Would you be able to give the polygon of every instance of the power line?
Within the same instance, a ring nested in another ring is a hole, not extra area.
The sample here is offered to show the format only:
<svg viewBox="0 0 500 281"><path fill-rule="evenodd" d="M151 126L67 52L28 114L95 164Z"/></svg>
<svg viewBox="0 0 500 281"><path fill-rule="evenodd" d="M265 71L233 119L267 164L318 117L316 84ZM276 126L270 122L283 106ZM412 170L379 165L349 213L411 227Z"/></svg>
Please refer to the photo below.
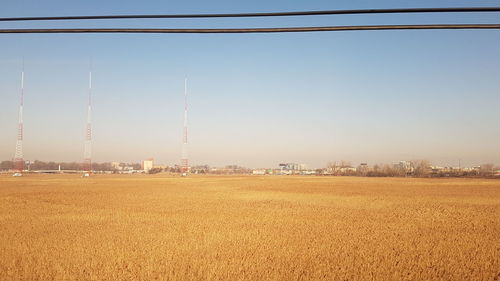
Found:
<svg viewBox="0 0 500 281"><path fill-rule="evenodd" d="M272 17L295 16L335 15L367 14L420 13L446 13L495 12L500 12L500 7L456 7L454 8L409 8L387 9L378 9L334 10L312 11L274 12L249 13L205 14L157 14L135 15L112 15L90 16L65 16L43 17L8 17L0 18L0 21L44 21L67 20L80 20L119 19L150 19L173 18L227 18L250 17Z"/></svg>
<svg viewBox="0 0 500 281"><path fill-rule="evenodd" d="M310 27L285 27L263 28L232 28L198 29L180 29L158 28L73 28L63 29L59 28L39 29L0 29L0 34L15 34L38 33L203 33L207 34L212 33L273 33L296 32L314 32L337 31L352 31L375 30L420 30L443 29L500 29L500 24L430 24L426 25L375 25L353 26L332 26Z"/></svg>

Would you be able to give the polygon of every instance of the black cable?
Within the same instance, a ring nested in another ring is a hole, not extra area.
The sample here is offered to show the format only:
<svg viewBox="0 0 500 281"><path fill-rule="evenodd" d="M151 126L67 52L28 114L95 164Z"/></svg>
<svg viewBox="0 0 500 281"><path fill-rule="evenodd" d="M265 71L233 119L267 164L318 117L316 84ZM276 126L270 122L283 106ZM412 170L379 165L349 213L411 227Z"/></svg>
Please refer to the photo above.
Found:
<svg viewBox="0 0 500 281"><path fill-rule="evenodd" d="M246 13L211 14L167 14L145 15L113 15L91 16L66 16L44 17L16 17L0 18L0 21L39 21L62 20L86 20L109 19L149 19L172 18L226 18L249 17L269 17L292 16L334 15L349 14L378 14L401 13L440 13L463 12L500 12L500 7L456 7L454 8L410 8L388 9L369 9L347 10L335 10L313 11L278 12Z"/></svg>
<svg viewBox="0 0 500 281"><path fill-rule="evenodd" d="M417 30L440 29L500 29L500 24L431 24L427 25L377 25L355 26L334 26L312 27L258 28L236 28L228 29L224 28L220 29L182 29L148 28L80 28L58 29L0 29L0 34L40 33L267 33L290 32L304 32L339 31L381 30Z"/></svg>

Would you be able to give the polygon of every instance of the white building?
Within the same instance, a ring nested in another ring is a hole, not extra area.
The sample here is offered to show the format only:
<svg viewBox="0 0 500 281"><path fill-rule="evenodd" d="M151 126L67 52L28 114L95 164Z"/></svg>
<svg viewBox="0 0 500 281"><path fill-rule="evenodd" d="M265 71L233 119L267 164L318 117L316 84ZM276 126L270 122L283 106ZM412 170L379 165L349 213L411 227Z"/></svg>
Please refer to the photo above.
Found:
<svg viewBox="0 0 500 281"><path fill-rule="evenodd" d="M252 172L253 175L264 175L266 174L266 170L264 169L254 169Z"/></svg>
<svg viewBox="0 0 500 281"><path fill-rule="evenodd" d="M142 163L142 169L147 173L153 168L154 164L154 160L152 158L150 159L144 160Z"/></svg>

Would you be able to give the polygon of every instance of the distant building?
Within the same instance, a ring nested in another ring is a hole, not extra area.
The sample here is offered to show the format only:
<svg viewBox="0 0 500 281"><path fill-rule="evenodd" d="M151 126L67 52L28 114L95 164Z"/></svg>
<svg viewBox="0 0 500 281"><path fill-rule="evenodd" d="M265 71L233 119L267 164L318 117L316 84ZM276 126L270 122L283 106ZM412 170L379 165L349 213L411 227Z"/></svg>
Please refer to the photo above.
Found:
<svg viewBox="0 0 500 281"><path fill-rule="evenodd" d="M409 161L400 161L399 164L399 168L404 172L407 174L412 173L414 170L412 163Z"/></svg>
<svg viewBox="0 0 500 281"><path fill-rule="evenodd" d="M111 165L113 169L117 170L121 170L121 167L119 162L112 162Z"/></svg>
<svg viewBox="0 0 500 281"><path fill-rule="evenodd" d="M296 171L300 170L300 165L295 163L282 163L278 166L282 169L280 170L291 171Z"/></svg>
<svg viewBox="0 0 500 281"><path fill-rule="evenodd" d="M147 174L152 168L153 170L154 164L154 159L152 158L145 160L142 162L142 168Z"/></svg>
<svg viewBox="0 0 500 281"><path fill-rule="evenodd" d="M353 173L357 171L358 170L354 167L342 167L339 169L341 173L345 174L346 173L353 172Z"/></svg>
<svg viewBox="0 0 500 281"><path fill-rule="evenodd" d="M280 163L279 166L280 170L279 170L278 174L286 175L299 174L304 174L305 171L307 171L307 168L305 164L289 163Z"/></svg>
<svg viewBox="0 0 500 281"><path fill-rule="evenodd" d="M253 175L264 175L266 174L266 170L264 169L254 169L252 172Z"/></svg>
<svg viewBox="0 0 500 281"><path fill-rule="evenodd" d="M356 169L356 173L357 172L361 175L366 175L367 172L368 174L369 168L369 167L367 163L360 163Z"/></svg>
<svg viewBox="0 0 500 281"><path fill-rule="evenodd" d="M210 166L206 165L199 165L191 167L191 173L196 174L205 174L210 172Z"/></svg>

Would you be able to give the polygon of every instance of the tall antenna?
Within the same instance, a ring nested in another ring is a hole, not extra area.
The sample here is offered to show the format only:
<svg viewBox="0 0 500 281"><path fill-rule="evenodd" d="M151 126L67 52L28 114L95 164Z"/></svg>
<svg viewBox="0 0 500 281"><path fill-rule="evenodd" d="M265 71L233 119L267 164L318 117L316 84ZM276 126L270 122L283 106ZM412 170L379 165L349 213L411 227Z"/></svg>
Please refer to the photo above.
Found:
<svg viewBox="0 0 500 281"><path fill-rule="evenodd" d="M14 161L14 165L19 174L16 175L21 175L24 169L23 148L23 114L24 92L24 56L23 58L22 66L21 81L20 104L19 108L18 131L17 137L15 154Z"/></svg>
<svg viewBox="0 0 500 281"><path fill-rule="evenodd" d="M183 135L182 151L181 168L181 172L183 173L187 173L189 169L187 150L188 140L187 118L188 111L187 94L187 78L185 78L184 85L184 114Z"/></svg>
<svg viewBox="0 0 500 281"><path fill-rule="evenodd" d="M92 72L90 68L89 73L89 77L88 100L87 119L86 132L84 152L84 170L89 176L92 171L92 162L91 158L92 154L91 152L92 138L91 112L92 107L91 109L92 79Z"/></svg>

